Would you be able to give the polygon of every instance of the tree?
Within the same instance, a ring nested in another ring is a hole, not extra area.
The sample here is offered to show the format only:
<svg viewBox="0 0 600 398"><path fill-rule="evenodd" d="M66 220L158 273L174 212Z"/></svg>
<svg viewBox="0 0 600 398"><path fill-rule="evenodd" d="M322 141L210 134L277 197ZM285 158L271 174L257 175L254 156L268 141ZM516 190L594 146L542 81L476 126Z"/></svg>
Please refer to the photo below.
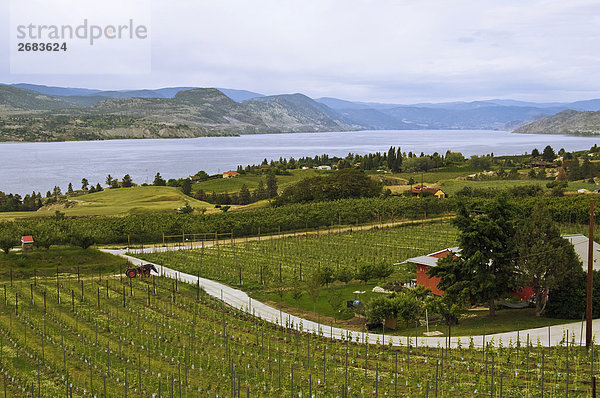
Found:
<svg viewBox="0 0 600 398"><path fill-rule="evenodd" d="M113 179L112 177L109 173L106 178L105 182L107 186L112 187L113 183L112 185Z"/></svg>
<svg viewBox="0 0 600 398"><path fill-rule="evenodd" d="M392 301L387 297L377 297L369 301L365 306L365 316L368 323L372 324L376 324L381 323L386 319L390 319L396 316L393 305Z"/></svg>
<svg viewBox="0 0 600 398"><path fill-rule="evenodd" d="M257 189L254 192L254 196L255 200L262 200L267 198L267 191L264 185L264 183L262 179L259 181Z"/></svg>
<svg viewBox="0 0 600 398"><path fill-rule="evenodd" d="M301 285L299 284L294 284L294 286L292 286L291 293L291 295L294 300L296 304L296 307L299 307L298 303L304 292Z"/></svg>
<svg viewBox="0 0 600 398"><path fill-rule="evenodd" d="M93 237L87 233L74 233L71 237L70 241L72 245L81 247L83 250L87 249L95 243L95 241Z"/></svg>
<svg viewBox="0 0 600 398"><path fill-rule="evenodd" d="M246 205L250 203L251 201L251 194L246 184L243 184L240 190L239 197L239 203L242 205Z"/></svg>
<svg viewBox="0 0 600 398"><path fill-rule="evenodd" d="M122 187L126 188L131 187L133 186L133 182L129 174L127 174L123 177L122 182Z"/></svg>
<svg viewBox="0 0 600 398"><path fill-rule="evenodd" d="M550 145L547 145L544 149L542 154L542 158L544 161L551 162L556 158L556 155L553 149Z"/></svg>
<svg viewBox="0 0 600 398"><path fill-rule="evenodd" d="M500 195L494 200L484 205L483 211L470 211L463 204L459 203L458 214L453 223L459 230L459 245L461 252L459 256L451 254L439 260L437 266L430 268L429 275L441 278L438 287L456 297L467 297L474 301L489 303L490 316L495 315L495 301L512 292L518 287L514 242L516 212L508 202L506 195Z"/></svg>
<svg viewBox="0 0 600 398"><path fill-rule="evenodd" d="M209 175L204 171L201 170L198 172L193 176L192 177L193 180L200 181L204 181L208 179L209 177Z"/></svg>
<svg viewBox="0 0 600 398"><path fill-rule="evenodd" d="M103 189L99 182L96 185L96 192L100 192L104 190Z"/></svg>
<svg viewBox="0 0 600 398"><path fill-rule="evenodd" d="M328 296L328 302L330 305L333 311L334 315L334 319L337 320L338 315L343 304L344 300L342 295L335 293L333 293Z"/></svg>
<svg viewBox="0 0 600 398"><path fill-rule="evenodd" d="M582 265L569 241L561 237L560 231L554 223L548 210L542 205L538 204L534 208L530 216L521 222L515 236L518 257L517 264L522 286L530 286L534 290L536 305L536 316L541 316L544 311L547 297L550 290L559 286L567 275L573 273L575 269L581 269Z"/></svg>
<svg viewBox="0 0 600 398"><path fill-rule="evenodd" d="M450 327L458 323L458 318L465 310L465 301L464 296L455 296L446 292L441 297L435 296L429 296L425 301L424 307L431 313L438 314L444 318L446 325Z"/></svg>
<svg viewBox="0 0 600 398"><path fill-rule="evenodd" d="M366 283L371 279L374 277L375 271L374 267L375 268L372 264L368 263L364 263L360 264L356 273L356 277L357 279Z"/></svg>
<svg viewBox="0 0 600 398"><path fill-rule="evenodd" d="M394 308L394 311L397 317L405 321L407 329L410 322L417 322L422 310L422 302L414 294L408 293L402 293L392 298L392 304Z"/></svg>
<svg viewBox="0 0 600 398"><path fill-rule="evenodd" d="M584 178L582 172L580 165L579 158L575 157L569 162L568 171L568 179L572 181L577 180Z"/></svg>
<svg viewBox="0 0 600 398"><path fill-rule="evenodd" d="M540 156L540 153L538 149L536 148L533 149L531 154L533 158L536 158Z"/></svg>
<svg viewBox="0 0 600 398"><path fill-rule="evenodd" d="M344 265L346 266L341 266L336 270L335 275L335 279L346 284L353 280L354 278L354 271L351 266Z"/></svg>
<svg viewBox="0 0 600 398"><path fill-rule="evenodd" d="M189 178L185 178L182 185L182 192L185 193L183 194L188 196L191 194L192 186L191 181Z"/></svg>
<svg viewBox="0 0 600 398"><path fill-rule="evenodd" d="M267 174L266 179L266 183L267 197L269 198L273 198L277 196L278 187L277 182L277 180L274 172L270 170Z"/></svg>
<svg viewBox="0 0 600 398"><path fill-rule="evenodd" d="M166 186L166 181L161 177L160 173L157 172L157 174L155 176L153 183L154 186Z"/></svg>
<svg viewBox="0 0 600 398"><path fill-rule="evenodd" d="M322 284L321 276L319 272L313 271L306 280L306 285L307 291L310 297L313 304L313 312L316 312L316 303L320 295L321 288Z"/></svg>
<svg viewBox="0 0 600 398"><path fill-rule="evenodd" d="M557 181L566 181L567 179L567 175L565 169L562 167L560 167L557 175L556 178Z"/></svg>
<svg viewBox="0 0 600 398"><path fill-rule="evenodd" d="M73 187L71 181L68 185L67 194L73 194L74 190L73 192Z"/></svg>
<svg viewBox="0 0 600 398"><path fill-rule="evenodd" d="M111 189L115 189L120 187L118 179L111 179L110 189L111 187Z"/></svg>
<svg viewBox="0 0 600 398"><path fill-rule="evenodd" d="M81 182L82 186L82 190L85 191L89 190L88 189L89 183L87 179L86 178L82 178Z"/></svg>
<svg viewBox="0 0 600 398"><path fill-rule="evenodd" d="M18 233L14 227L3 226L0 230L0 249L6 254L8 254L10 250L19 243L18 238L17 239Z"/></svg>

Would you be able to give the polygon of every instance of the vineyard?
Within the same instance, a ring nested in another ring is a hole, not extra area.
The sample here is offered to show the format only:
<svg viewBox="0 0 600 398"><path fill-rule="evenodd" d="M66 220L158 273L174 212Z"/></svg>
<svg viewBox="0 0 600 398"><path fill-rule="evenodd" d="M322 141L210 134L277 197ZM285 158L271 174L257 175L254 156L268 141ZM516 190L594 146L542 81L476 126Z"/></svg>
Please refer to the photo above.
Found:
<svg viewBox="0 0 600 398"><path fill-rule="evenodd" d="M522 335L518 341L502 342L488 341L485 349L475 349L469 341L456 348L415 346L409 337L404 347L392 347L383 342L366 346L363 333L331 337L326 329L309 334L299 325L273 325L227 306L207 295L197 286L158 277L131 280L120 276L60 274L44 274L3 285L0 303L0 357L2 392L8 397L198 397L273 397L290 396L294 397L461 396L533 397L546 396L589 396L591 375L598 366L594 349L587 350L575 345L575 336L566 337L560 347L546 348Z"/></svg>
<svg viewBox="0 0 600 398"><path fill-rule="evenodd" d="M246 239L228 240L223 245L214 240L198 249L136 254L140 258L194 275L214 280L249 291L288 289L299 284L303 284L314 271L328 272L332 279L342 280L347 283L351 280L362 279L365 283L370 279L381 279L374 276L363 276L363 270L368 266L374 265L388 267L414 256L422 255L448 247L456 246L457 231L448 220L437 220L424 223L405 224L393 227L335 233L325 231L319 234L296 234L277 239L250 240ZM386 279L408 282L415 277L414 267L395 266L392 274Z"/></svg>

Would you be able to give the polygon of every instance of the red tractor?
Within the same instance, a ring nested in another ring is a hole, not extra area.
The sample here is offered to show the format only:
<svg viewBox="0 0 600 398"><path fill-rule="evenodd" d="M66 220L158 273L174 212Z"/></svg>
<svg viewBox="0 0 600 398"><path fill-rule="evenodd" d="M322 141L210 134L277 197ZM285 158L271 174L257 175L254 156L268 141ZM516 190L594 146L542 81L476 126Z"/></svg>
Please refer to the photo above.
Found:
<svg viewBox="0 0 600 398"><path fill-rule="evenodd" d="M126 271L126 276L130 278L135 278L138 274L142 276L146 276L147 277L151 275L151 271L158 273L158 272L156 268L153 264L142 264L138 266L131 265L129 266L128 267Z"/></svg>

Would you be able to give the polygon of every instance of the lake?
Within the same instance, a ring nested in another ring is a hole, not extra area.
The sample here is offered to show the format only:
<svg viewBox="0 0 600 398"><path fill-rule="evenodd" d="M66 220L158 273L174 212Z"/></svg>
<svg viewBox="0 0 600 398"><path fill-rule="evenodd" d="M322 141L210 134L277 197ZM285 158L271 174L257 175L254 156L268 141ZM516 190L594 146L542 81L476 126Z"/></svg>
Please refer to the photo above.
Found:
<svg viewBox="0 0 600 398"><path fill-rule="evenodd" d="M57 184L65 191L70 181L77 190L83 177L95 185L99 181L103 186L108 173L119 180L127 173L131 175L135 183L151 183L157 171L166 179L184 177L203 169L210 174L235 169L238 165L259 164L264 158L273 159L321 155L325 153L337 156L346 156L349 152L362 154L379 151L386 151L391 146L400 146L403 151L429 154L435 152L444 153L448 150L461 152L466 156L491 153L497 155L523 154L537 147L540 151L549 143L557 152L561 147L568 151L588 149L596 143L600 143L600 138L557 135L526 135L500 131L472 130L408 130L386 131L371 131L245 135L238 137L204 137L188 139L149 139L63 142L47 143L0 143L0 191L24 194L33 190L45 192Z"/></svg>

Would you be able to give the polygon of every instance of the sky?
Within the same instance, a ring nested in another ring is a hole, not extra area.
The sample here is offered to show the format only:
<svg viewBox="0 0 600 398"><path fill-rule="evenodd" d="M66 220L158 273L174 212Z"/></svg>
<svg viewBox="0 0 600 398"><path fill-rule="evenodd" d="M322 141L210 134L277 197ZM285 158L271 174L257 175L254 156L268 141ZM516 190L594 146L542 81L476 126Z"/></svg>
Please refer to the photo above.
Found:
<svg viewBox="0 0 600 398"><path fill-rule="evenodd" d="M314 98L333 97L351 100L396 103L434 102L501 98L547 102L580 100L600 97L600 3L596 0L452 0L284 0L135 0L147 3L144 10L149 13L150 67L100 74L89 74L84 70L73 72L73 68L87 60L71 55L69 73L11 74L9 54L14 45L9 1L0 0L0 73L0 83L25 83L106 89L128 89L188 86L244 89L266 94L301 92ZM60 7L43 12L47 21L59 21L70 12ZM124 7L112 16L116 19L136 18L135 11ZM97 1L79 0L72 3L84 8L89 4L90 19ZM25 4L30 0L10 0Z"/></svg>

